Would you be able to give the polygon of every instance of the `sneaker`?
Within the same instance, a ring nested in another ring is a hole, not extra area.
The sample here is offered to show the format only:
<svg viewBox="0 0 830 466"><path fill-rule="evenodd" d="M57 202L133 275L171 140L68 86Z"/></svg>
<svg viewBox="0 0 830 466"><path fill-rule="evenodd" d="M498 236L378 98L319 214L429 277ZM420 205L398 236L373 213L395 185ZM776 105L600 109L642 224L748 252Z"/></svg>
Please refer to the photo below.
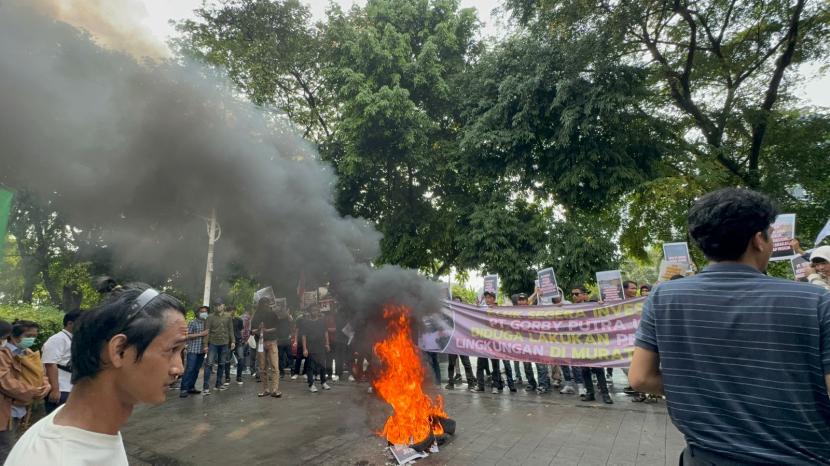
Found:
<svg viewBox="0 0 830 466"><path fill-rule="evenodd" d="M243 385L243 383L244 383L242 379L237 379L236 382L238 385Z"/></svg>
<svg viewBox="0 0 830 466"><path fill-rule="evenodd" d="M179 395L180 398L187 398L188 396L188 392L186 391L181 391Z"/></svg>
<svg viewBox="0 0 830 466"><path fill-rule="evenodd" d="M371 386L369 386L367 390L367 393L373 393L373 387Z"/></svg>
<svg viewBox="0 0 830 466"><path fill-rule="evenodd" d="M580 400L584 402L591 402L596 400L595 395L592 393L587 393L580 396Z"/></svg>
<svg viewBox="0 0 830 466"><path fill-rule="evenodd" d="M311 385L309 388L310 392L315 393L319 392L318 391L318 387L317 389L316 385Z"/></svg>
<svg viewBox="0 0 830 466"><path fill-rule="evenodd" d="M205 389L200 393L204 396L206 396L211 394L209 389Z"/></svg>
<svg viewBox="0 0 830 466"><path fill-rule="evenodd" d="M228 390L228 385L223 385L217 388L219 389L217 390L224 391Z"/></svg>
<svg viewBox="0 0 830 466"><path fill-rule="evenodd" d="M605 404L613 404L613 400L610 395L609 393L602 393L601 395L602 399Z"/></svg>
<svg viewBox="0 0 830 466"><path fill-rule="evenodd" d="M638 394L639 393L630 386L628 386L624 388L623 391L626 395L633 396Z"/></svg>
<svg viewBox="0 0 830 466"><path fill-rule="evenodd" d="M513 387L509 387L509 391L512 393L516 393L517 391L516 387L514 385Z"/></svg>
<svg viewBox="0 0 830 466"><path fill-rule="evenodd" d="M485 392L485 389L482 387L478 387L473 391L480 392Z"/></svg>
<svg viewBox="0 0 830 466"><path fill-rule="evenodd" d="M577 384L577 392L580 396L586 394L587 392L585 387L584 384Z"/></svg>
<svg viewBox="0 0 830 466"><path fill-rule="evenodd" d="M355 378L350 374L348 378L348 381L351 382L355 382Z"/></svg>
<svg viewBox="0 0 830 466"><path fill-rule="evenodd" d="M548 389L543 387L540 387L536 389L537 394L544 394L548 392Z"/></svg>
<svg viewBox="0 0 830 466"><path fill-rule="evenodd" d="M296 374L291 376L291 380L297 380L298 376Z"/></svg>
<svg viewBox="0 0 830 466"><path fill-rule="evenodd" d="M569 384L568 384L561 389L559 393L562 394L566 394L571 395L576 393L576 390L573 385Z"/></svg>
<svg viewBox="0 0 830 466"><path fill-rule="evenodd" d="M455 388L454 384L453 383L449 383L444 387L448 390L454 390Z"/></svg>
<svg viewBox="0 0 830 466"><path fill-rule="evenodd" d="M561 381L559 380L554 380L553 384L553 388L556 389L560 388L561 386Z"/></svg>
<svg viewBox="0 0 830 466"><path fill-rule="evenodd" d="M227 387L228 386L230 385L230 381L228 380L226 380L223 384L223 386Z"/></svg>
<svg viewBox="0 0 830 466"><path fill-rule="evenodd" d="M332 381L335 382L339 381L340 377L337 375L333 375L331 378Z"/></svg>
<svg viewBox="0 0 830 466"><path fill-rule="evenodd" d="M499 392L499 390L495 387L493 387L491 391L492 394L498 394Z"/></svg>
<svg viewBox="0 0 830 466"><path fill-rule="evenodd" d="M322 388L325 390L331 390L331 386L327 383L324 382L322 385Z"/></svg>
<svg viewBox="0 0 830 466"><path fill-rule="evenodd" d="M536 386L532 385L526 385L524 388L525 391L528 392L532 392L536 390Z"/></svg>

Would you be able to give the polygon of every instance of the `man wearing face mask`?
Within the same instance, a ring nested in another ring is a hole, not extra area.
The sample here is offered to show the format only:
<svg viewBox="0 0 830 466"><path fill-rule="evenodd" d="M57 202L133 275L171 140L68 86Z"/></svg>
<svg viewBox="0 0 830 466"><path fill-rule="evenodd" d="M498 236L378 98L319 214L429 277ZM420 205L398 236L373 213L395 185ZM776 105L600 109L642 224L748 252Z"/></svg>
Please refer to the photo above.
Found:
<svg viewBox="0 0 830 466"><path fill-rule="evenodd" d="M71 345L75 322L80 316L82 311L77 309L65 314L63 320L64 330L51 336L44 344L42 350L42 359L51 387L51 391L45 402L45 410L48 415L66 401L72 388L71 379Z"/></svg>
<svg viewBox="0 0 830 466"><path fill-rule="evenodd" d="M8 343L14 330L11 324L0 319L0 462L4 461L14 443L20 421L22 416L13 416L14 403L30 403L33 399L45 397L50 389L47 379L42 387L32 387L22 381L20 377L21 371L20 365L16 360L14 356L15 351L26 351L16 345ZM24 344L19 332L15 341L20 345L31 345L35 340L27 336ZM18 331L25 327L18 326ZM25 416L25 407L22 412Z"/></svg>
<svg viewBox="0 0 830 466"><path fill-rule="evenodd" d="M180 397L184 398L191 394L198 394L203 393L195 388L196 379L204 361L205 353L205 337L209 335L204 323L209 315L209 310L208 306L201 306L197 311L196 318L192 320L188 326L186 357L186 366L180 387ZM203 395L209 395L210 391L205 391Z"/></svg>

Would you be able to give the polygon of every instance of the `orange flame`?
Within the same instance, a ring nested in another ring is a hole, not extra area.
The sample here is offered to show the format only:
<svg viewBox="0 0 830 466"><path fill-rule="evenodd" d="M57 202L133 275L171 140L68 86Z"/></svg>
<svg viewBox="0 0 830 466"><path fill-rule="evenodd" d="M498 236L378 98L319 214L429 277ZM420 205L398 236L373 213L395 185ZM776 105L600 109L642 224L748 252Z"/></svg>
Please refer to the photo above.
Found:
<svg viewBox="0 0 830 466"><path fill-rule="evenodd" d="M378 395L393 407L394 413L388 418L380 435L385 437L392 444L411 444L420 442L426 439L431 431L437 435L443 434L443 429L436 418L449 416L444 412L443 398L438 394L434 401L423 392L425 373L418 350L412 338L410 327L409 309L401 306L387 306L384 310L384 317L387 321L388 337L374 346L376 353L382 362L382 371L373 384Z"/></svg>

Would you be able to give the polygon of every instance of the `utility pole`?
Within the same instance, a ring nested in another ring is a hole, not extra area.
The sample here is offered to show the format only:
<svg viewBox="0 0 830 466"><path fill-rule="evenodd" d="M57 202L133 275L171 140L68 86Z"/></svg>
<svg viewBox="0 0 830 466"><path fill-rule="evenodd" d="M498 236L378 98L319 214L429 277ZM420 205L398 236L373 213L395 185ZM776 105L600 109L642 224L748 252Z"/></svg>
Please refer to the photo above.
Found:
<svg viewBox="0 0 830 466"><path fill-rule="evenodd" d="M206 219L208 234L208 251L206 269L204 290L203 305L209 306L210 301L214 256L214 246L221 236L221 228L216 220L216 212L214 207L211 212L211 217Z"/></svg>

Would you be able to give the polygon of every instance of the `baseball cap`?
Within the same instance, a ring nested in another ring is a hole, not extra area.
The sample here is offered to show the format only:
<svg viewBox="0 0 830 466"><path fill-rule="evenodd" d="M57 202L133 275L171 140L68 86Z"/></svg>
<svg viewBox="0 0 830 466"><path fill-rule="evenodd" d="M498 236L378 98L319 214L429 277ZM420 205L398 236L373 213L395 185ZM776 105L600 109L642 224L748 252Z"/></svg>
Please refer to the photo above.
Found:
<svg viewBox="0 0 830 466"><path fill-rule="evenodd" d="M810 260L813 261L816 259L822 259L830 263L830 246L822 246L815 249L810 255Z"/></svg>

